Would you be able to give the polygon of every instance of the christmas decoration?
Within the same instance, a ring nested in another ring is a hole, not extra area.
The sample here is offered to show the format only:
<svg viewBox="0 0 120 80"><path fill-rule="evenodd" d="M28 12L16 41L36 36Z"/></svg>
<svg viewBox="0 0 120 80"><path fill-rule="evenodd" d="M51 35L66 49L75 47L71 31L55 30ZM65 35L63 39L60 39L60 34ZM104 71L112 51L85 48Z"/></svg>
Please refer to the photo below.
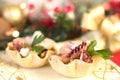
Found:
<svg viewBox="0 0 120 80"><path fill-rule="evenodd" d="M5 38L10 37L10 39L17 37L23 37L31 35L37 30L41 31L45 36L55 40L57 42L66 40L70 39L74 39L82 36L86 33L98 30L99 31L104 35L107 47L109 41L111 42L114 40L113 39L118 42L119 42L119 28L117 27L119 24L120 14L119 7L120 1L112 0L96 0L98 1L90 0L62 0L55 1L57 0L45 0L43 1L39 0L37 1L32 0L28 1L19 1L15 4L11 4L16 2L12 1L8 2L10 4L5 5L5 4L2 5L0 9L1 9L1 17L6 20L7 20L8 23L10 23L10 29L4 34L6 34ZM114 20L115 16L117 20L113 21L111 21L111 19ZM110 22L111 23L106 23L106 20ZM112 16L114 16L114 18L109 18ZM106 34L108 33L108 29L110 34ZM113 26L108 26L111 25Z"/></svg>
<svg viewBox="0 0 120 80"><path fill-rule="evenodd" d="M110 5L110 9L118 13L120 12L120 1L118 0L110 0L108 4Z"/></svg>
<svg viewBox="0 0 120 80"><path fill-rule="evenodd" d="M75 23L75 6L71 4L67 4L69 5L65 5L62 7L58 6L52 9L48 9L44 8L44 10L41 10L43 11L39 13L42 14L43 18L40 18L36 20L34 19L33 18L31 22L31 17L29 14L28 18L30 18L30 24L26 25L29 26L31 26L33 24L34 26L32 28L42 31L44 34L46 36L55 40L56 41L63 41L67 39L70 39L75 38L80 36L81 34L80 26L76 24ZM30 27L28 27L25 29L29 28L30 30ZM30 8L30 5L29 6Z"/></svg>
<svg viewBox="0 0 120 80"><path fill-rule="evenodd" d="M24 26L25 22L25 17L22 10L21 9L18 5L14 5L10 4L12 5L7 5L3 7L2 12L3 19L4 17L11 25L12 26L17 28L20 29Z"/></svg>
<svg viewBox="0 0 120 80"><path fill-rule="evenodd" d="M88 30L93 31L98 30L103 34L106 39L106 48L110 49L112 52L119 51L120 49L119 44L120 46L120 27L119 29L120 21L120 10L119 12L120 6L119 7L120 1L116 0L111 0L103 4L101 4L101 7L103 8L98 8L98 5L93 7L93 8L88 9L88 14L84 13L83 15L81 27L84 29L85 28L88 32ZM91 12L91 16L90 14L89 12ZM87 15L89 14L90 16ZM100 11L102 12L99 12Z"/></svg>

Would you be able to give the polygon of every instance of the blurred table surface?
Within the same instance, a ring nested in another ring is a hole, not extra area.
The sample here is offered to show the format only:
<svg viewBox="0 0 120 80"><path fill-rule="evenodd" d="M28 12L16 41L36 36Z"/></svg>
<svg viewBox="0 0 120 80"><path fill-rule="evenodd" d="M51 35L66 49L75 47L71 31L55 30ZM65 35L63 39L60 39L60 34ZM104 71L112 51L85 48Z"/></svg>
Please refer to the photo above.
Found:
<svg viewBox="0 0 120 80"><path fill-rule="evenodd" d="M96 69L93 69L95 70L89 73L90 74L83 76L85 77L77 78L69 78L62 75L56 72L51 68L49 64L46 65L42 67L33 69L23 68L19 66L12 62L11 58L10 60L9 58L5 53L5 51L0 51L0 80L120 80L120 67L117 65L112 61L111 60L107 60L107 65L102 62L103 61L99 62L98 61L98 65L96 65ZM101 70L98 70L98 68L101 68Z"/></svg>

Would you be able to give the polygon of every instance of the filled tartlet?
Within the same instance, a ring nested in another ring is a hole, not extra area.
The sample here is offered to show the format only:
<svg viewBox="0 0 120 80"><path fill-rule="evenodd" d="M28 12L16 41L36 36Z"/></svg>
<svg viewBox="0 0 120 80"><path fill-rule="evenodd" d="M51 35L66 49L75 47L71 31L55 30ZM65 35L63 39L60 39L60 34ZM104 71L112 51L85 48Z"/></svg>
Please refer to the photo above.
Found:
<svg viewBox="0 0 120 80"><path fill-rule="evenodd" d="M49 62L52 68L57 72L67 77L82 77L87 75L91 70L93 64L93 60L95 59L91 58L93 57L91 56L98 55L102 57L105 55L100 53L101 52L105 53L104 52L108 53L110 51L104 50L96 50L95 52L94 47L96 45L96 41L91 41L93 42L88 43L84 41L82 43L77 45L71 42L65 43L60 49L59 54L55 55L53 55L49 58ZM105 57L103 57L107 59L110 55L111 57L111 53L109 54Z"/></svg>
<svg viewBox="0 0 120 80"><path fill-rule="evenodd" d="M49 60L50 63L52 68L59 73L65 75L63 76L72 77L81 77L87 74L87 73L90 68L90 65L91 67L93 61L91 56L86 52L87 43L86 42L82 42L82 44L78 45L74 45L74 44L70 42L68 43L67 43L60 48L60 54L58 55L52 55Z"/></svg>
<svg viewBox="0 0 120 80"><path fill-rule="evenodd" d="M36 32L32 35L34 36L23 38L17 38L12 40L14 41L9 42L6 49L6 53L14 62L23 67L28 68L35 68L40 67L44 65L48 62L48 57L49 59L50 55L54 54L54 49L53 47L55 43L55 41L49 38L46 38L44 35L39 32Z"/></svg>

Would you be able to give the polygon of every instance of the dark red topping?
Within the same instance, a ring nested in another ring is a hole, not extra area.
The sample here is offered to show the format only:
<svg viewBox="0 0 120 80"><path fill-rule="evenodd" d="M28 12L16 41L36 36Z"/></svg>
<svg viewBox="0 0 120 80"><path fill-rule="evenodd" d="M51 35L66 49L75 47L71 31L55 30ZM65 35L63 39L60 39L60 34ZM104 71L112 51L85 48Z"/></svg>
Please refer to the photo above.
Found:
<svg viewBox="0 0 120 80"><path fill-rule="evenodd" d="M25 40L21 38L17 38L12 41L14 49L18 51L20 51L20 49L24 47L25 41Z"/></svg>
<svg viewBox="0 0 120 80"><path fill-rule="evenodd" d="M65 64L70 62L71 60L78 59L85 61L83 62L92 63L93 62L92 58L86 50L87 46L87 43L85 42L81 42L83 43L79 45L73 49L72 49L70 53L63 54L62 53L60 57L62 58L60 58Z"/></svg>

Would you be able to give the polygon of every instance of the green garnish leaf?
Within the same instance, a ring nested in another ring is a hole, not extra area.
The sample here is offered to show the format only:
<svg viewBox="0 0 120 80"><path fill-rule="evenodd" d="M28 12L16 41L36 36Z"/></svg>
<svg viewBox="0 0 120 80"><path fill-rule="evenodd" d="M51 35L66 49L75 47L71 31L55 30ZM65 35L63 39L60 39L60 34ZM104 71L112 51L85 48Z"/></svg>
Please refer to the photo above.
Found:
<svg viewBox="0 0 120 80"><path fill-rule="evenodd" d="M95 39L94 41L90 41L92 42L88 45L87 50L87 52L92 56L100 56L105 59L108 59L113 56L112 52L109 50L105 49L99 50L95 50L94 47L96 46L97 42Z"/></svg>
<svg viewBox="0 0 120 80"><path fill-rule="evenodd" d="M98 41L95 40L91 41L87 48L87 52L91 52L94 51L94 47L96 46L97 42Z"/></svg>
<svg viewBox="0 0 120 80"><path fill-rule="evenodd" d="M43 41L46 37L42 35L39 36L35 36L35 37L33 41L31 46L32 50L33 51L38 52L36 53L41 54L44 49L44 47L42 46L37 46L35 45Z"/></svg>
<svg viewBox="0 0 120 80"><path fill-rule="evenodd" d="M90 55L95 56L99 56L105 59L108 59L113 56L111 51L104 49L100 50L98 50L90 52Z"/></svg>
<svg viewBox="0 0 120 80"><path fill-rule="evenodd" d="M32 49L32 51L34 51L38 53L39 54L41 54L44 49L44 47L40 46L33 46Z"/></svg>
<svg viewBox="0 0 120 80"><path fill-rule="evenodd" d="M101 55L101 57L105 58L103 59L108 59L113 56L111 51L104 49L100 50L96 50L97 53Z"/></svg>
<svg viewBox="0 0 120 80"><path fill-rule="evenodd" d="M39 36L35 36L34 41L33 39L32 46L33 46L39 43L45 39L45 36L41 35Z"/></svg>

